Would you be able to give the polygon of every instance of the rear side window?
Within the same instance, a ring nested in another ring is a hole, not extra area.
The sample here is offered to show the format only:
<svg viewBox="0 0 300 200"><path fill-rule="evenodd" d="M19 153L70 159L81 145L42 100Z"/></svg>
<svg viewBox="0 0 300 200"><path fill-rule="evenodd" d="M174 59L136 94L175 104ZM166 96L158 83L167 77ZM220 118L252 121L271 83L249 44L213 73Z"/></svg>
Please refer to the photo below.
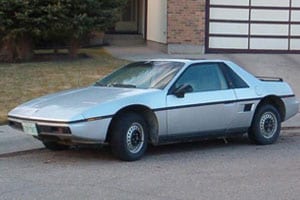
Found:
<svg viewBox="0 0 300 200"><path fill-rule="evenodd" d="M231 89L232 88L247 88L249 87L247 83L237 74L229 67L225 64L224 63L220 64L228 81L228 83Z"/></svg>

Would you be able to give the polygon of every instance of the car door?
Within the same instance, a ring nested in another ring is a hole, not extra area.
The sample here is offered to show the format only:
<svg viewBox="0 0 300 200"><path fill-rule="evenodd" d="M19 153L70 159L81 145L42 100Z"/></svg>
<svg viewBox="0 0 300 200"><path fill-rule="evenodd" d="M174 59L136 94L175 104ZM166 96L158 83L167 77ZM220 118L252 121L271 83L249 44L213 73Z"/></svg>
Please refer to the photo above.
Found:
<svg viewBox="0 0 300 200"><path fill-rule="evenodd" d="M192 137L203 136L207 134L213 135L214 134L220 134L224 133L236 110L236 104L235 102L236 98L233 89L230 89L222 71L218 63L201 63L197 64L193 64L186 69L171 88L167 97L167 117L168 135L182 137L188 136ZM174 92L183 85L190 85L193 89L182 96L175 95Z"/></svg>

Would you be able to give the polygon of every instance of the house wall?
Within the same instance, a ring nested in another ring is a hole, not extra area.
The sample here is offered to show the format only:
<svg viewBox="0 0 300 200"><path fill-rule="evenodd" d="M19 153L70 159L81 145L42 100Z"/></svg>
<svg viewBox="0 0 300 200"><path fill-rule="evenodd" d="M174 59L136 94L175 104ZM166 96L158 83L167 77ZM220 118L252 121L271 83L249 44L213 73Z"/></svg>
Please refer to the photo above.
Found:
<svg viewBox="0 0 300 200"><path fill-rule="evenodd" d="M190 1L182 0L168 0L167 11L168 31L167 29L168 36L167 34L168 52L171 53L204 53L205 37L205 18L206 0L188 0Z"/></svg>
<svg viewBox="0 0 300 200"><path fill-rule="evenodd" d="M147 26L147 40L165 44L167 41L167 0L148 0L148 5Z"/></svg>

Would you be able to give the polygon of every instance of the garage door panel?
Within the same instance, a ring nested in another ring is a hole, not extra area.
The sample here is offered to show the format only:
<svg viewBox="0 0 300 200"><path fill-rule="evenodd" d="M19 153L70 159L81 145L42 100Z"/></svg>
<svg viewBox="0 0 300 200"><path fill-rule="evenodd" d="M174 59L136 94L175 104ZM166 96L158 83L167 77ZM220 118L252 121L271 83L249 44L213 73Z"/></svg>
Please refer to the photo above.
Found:
<svg viewBox="0 0 300 200"><path fill-rule="evenodd" d="M300 25L291 25L291 36L300 36Z"/></svg>
<svg viewBox="0 0 300 200"><path fill-rule="evenodd" d="M232 20L248 20L249 14L249 10L247 9L243 9L225 8L211 8L210 11L210 19L215 19Z"/></svg>
<svg viewBox="0 0 300 200"><path fill-rule="evenodd" d="M209 30L211 34L230 34L243 35L248 34L248 28L249 28L248 24L244 23L226 23L212 22L210 25L210 30Z"/></svg>
<svg viewBox="0 0 300 200"><path fill-rule="evenodd" d="M226 48L233 49L247 49L248 47L248 38L244 38L228 37L210 37L210 46L211 48L215 48L228 49Z"/></svg>
<svg viewBox="0 0 300 200"><path fill-rule="evenodd" d="M220 0L210 0L210 4L213 5L231 5L244 6L248 6L249 4L249 0L226 0L228 1Z"/></svg>
<svg viewBox="0 0 300 200"><path fill-rule="evenodd" d="M277 36L286 36L289 32L289 25L275 24L251 24L251 35L261 35L270 36L275 34Z"/></svg>
<svg viewBox="0 0 300 200"><path fill-rule="evenodd" d="M289 2L290 4L289 0L251 0L251 5L254 6L260 6L271 7L269 6L278 7L289 7Z"/></svg>
<svg viewBox="0 0 300 200"><path fill-rule="evenodd" d="M256 49L260 50L264 49L271 50L287 50L288 48L288 39L281 39L263 38L250 38L250 48L252 49Z"/></svg>
<svg viewBox="0 0 300 200"><path fill-rule="evenodd" d="M287 10L270 10L256 9L252 9L251 12L251 20L260 21L276 21L285 22L289 20L289 11Z"/></svg>
<svg viewBox="0 0 300 200"><path fill-rule="evenodd" d="M300 11L298 10L296 11L292 11L291 14L291 21L296 22L300 22Z"/></svg>
<svg viewBox="0 0 300 200"><path fill-rule="evenodd" d="M290 46L291 50L300 50L300 39L291 39L290 42Z"/></svg>
<svg viewBox="0 0 300 200"><path fill-rule="evenodd" d="M298 0L294 1L296 0L293 0L292 3L292 7L300 7L300 1Z"/></svg>

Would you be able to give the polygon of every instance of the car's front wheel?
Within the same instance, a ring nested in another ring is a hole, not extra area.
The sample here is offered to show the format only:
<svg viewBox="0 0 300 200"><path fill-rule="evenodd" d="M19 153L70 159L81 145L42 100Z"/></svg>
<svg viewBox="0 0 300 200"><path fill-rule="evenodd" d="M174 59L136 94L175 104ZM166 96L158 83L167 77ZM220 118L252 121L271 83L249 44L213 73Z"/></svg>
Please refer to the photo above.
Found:
<svg viewBox="0 0 300 200"><path fill-rule="evenodd" d="M65 150L69 149L69 146L67 145L60 144L56 142L43 142L44 146L48 149L53 150L51 151L56 151Z"/></svg>
<svg viewBox="0 0 300 200"><path fill-rule="evenodd" d="M276 142L279 136L281 128L281 119L279 113L277 109L271 105L264 105L260 107L259 107L256 113L255 113L253 121L250 129L248 133L248 136L250 140L257 144L263 145L272 144Z"/></svg>
<svg viewBox="0 0 300 200"><path fill-rule="evenodd" d="M134 161L140 159L143 155L147 149L148 127L144 119L139 115L135 113L125 113L118 117L113 124L111 135L111 145L113 153L120 159L126 161Z"/></svg>

